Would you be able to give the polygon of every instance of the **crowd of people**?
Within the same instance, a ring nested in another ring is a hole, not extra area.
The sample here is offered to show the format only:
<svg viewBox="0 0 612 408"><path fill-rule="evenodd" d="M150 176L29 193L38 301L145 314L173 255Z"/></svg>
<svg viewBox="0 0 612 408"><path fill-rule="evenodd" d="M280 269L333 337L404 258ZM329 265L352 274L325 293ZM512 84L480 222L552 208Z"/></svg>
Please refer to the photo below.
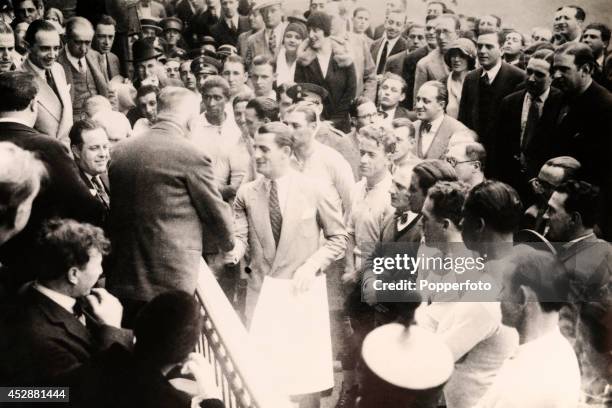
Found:
<svg viewBox="0 0 612 408"><path fill-rule="evenodd" d="M202 316L194 296L203 259L249 331L250 340L265 363L261 374L298 407L555 407L607 407L612 405L612 125L612 56L608 56L611 29L581 5L562 5L526 34L495 15L465 15L459 2L429 1L424 15L416 21L408 0L385 0L384 22L374 25L371 6L351 0L311 0L304 10L289 10L281 0L0 0L0 386L70 385L71 405L87 407L224 407L210 365L193 350L202 332ZM448 285L484 280L493 284L495 298L479 299L467 292L404 291L398 299L381 292L376 285L423 280ZM422 267L373 269L374 258L484 258L486 267L476 274Z"/></svg>

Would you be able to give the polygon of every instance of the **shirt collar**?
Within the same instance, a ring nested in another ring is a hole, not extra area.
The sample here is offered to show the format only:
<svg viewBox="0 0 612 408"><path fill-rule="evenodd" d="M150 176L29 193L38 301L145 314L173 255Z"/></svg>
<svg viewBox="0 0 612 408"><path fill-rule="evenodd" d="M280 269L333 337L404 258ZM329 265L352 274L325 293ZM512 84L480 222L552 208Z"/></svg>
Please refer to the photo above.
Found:
<svg viewBox="0 0 612 408"><path fill-rule="evenodd" d="M399 35L393 39L388 39L385 31L384 38L382 44L384 47L384 42L387 41L389 42L388 48L388 52L390 52L397 42L401 36L402 35Z"/></svg>
<svg viewBox="0 0 612 408"><path fill-rule="evenodd" d="M0 118L0 123L18 123L31 128L31 126L24 121L18 118L4 117L5 118Z"/></svg>
<svg viewBox="0 0 612 408"><path fill-rule="evenodd" d="M502 62L501 57L500 59L496 65L489 70L488 71L483 68L483 72L481 76L483 76L487 75L489 78L489 83L493 83L500 70L502 65Z"/></svg>
<svg viewBox="0 0 612 408"><path fill-rule="evenodd" d="M87 64L84 57L79 59L73 56L70 52L68 48L66 46L66 55L68 59L73 66L73 67L79 71L80 71L79 65L79 61L81 61L82 66L86 71L87 67Z"/></svg>
<svg viewBox="0 0 612 408"><path fill-rule="evenodd" d="M46 69L40 67L30 60L28 60L29 65L30 65L39 76L46 79ZM49 69L52 70L52 68Z"/></svg>
<svg viewBox="0 0 612 408"><path fill-rule="evenodd" d="M431 126L430 132L435 134L438 131L439 127L440 127L445 115L443 113L440 117L430 122Z"/></svg>
<svg viewBox="0 0 612 408"><path fill-rule="evenodd" d="M33 288L56 303L67 311L72 314L74 311L74 306L76 302L76 299L69 296L48 288L44 286L37 282L34 282Z"/></svg>
<svg viewBox="0 0 612 408"><path fill-rule="evenodd" d="M232 25L229 23L233 23L233 24L236 29L238 29L239 21L239 15L235 15L234 17L230 18L225 18L225 20L228 26Z"/></svg>

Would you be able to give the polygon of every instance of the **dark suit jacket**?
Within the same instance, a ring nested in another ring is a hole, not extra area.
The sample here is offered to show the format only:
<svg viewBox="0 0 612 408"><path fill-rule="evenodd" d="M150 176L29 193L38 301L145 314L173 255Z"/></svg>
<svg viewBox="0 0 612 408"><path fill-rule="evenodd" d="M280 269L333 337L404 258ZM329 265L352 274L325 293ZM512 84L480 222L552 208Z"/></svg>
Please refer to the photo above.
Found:
<svg viewBox="0 0 612 408"><path fill-rule="evenodd" d="M119 59L114 53L110 52L106 55L106 57L98 52L98 57L100 68L104 75L108 82L109 81L116 76L121 75L121 67Z"/></svg>
<svg viewBox="0 0 612 408"><path fill-rule="evenodd" d="M406 41L400 36L391 50L388 55L388 58L392 56L400 53L406 50L407 46ZM372 43L371 50L373 60L375 65L377 64L377 56L381 47L382 48L385 37L380 37Z"/></svg>
<svg viewBox="0 0 612 408"><path fill-rule="evenodd" d="M558 124L559 155L569 155L577 159L582 165L581 172L584 179L596 184L601 187L604 208L608 211L612 204L612 142L612 94L599 84L594 81L585 92L569 101L567 108L562 109ZM612 218L607 211L602 211L602 217L603 239L612 240Z"/></svg>
<svg viewBox="0 0 612 408"><path fill-rule="evenodd" d="M393 119L404 118L406 118L412 121L416 120L416 115L415 113L408 110L401 106L398 106L395 111Z"/></svg>
<svg viewBox="0 0 612 408"><path fill-rule="evenodd" d="M91 318L87 318L87 326L83 325L75 316L53 301L30 286L19 298L15 306L11 308L2 321L3 338L0 348L0 372L5 384L30 385L46 385L62 374L88 361L92 355L109 347L116 342L129 346L133 338L130 331L101 324Z"/></svg>
<svg viewBox="0 0 612 408"><path fill-rule="evenodd" d="M495 79L491 85L492 89L492 97L489 103L488 109L490 113L488 117L480 117L480 93L479 88L480 80L483 70L482 68L472 71L466 76L463 87L458 116L458 120L477 133L479 137L479 141L485 148L489 155L487 161L487 170L492 164L490 153L491 154L496 142L494 132L501 101L504 97L517 90L517 87L525 80L525 72L502 61L501 67Z"/></svg>
<svg viewBox="0 0 612 408"><path fill-rule="evenodd" d="M521 118L526 90L517 91L505 97L502 101L500 107L499 119L497 123L497 138L494 151L492 153L495 165L492 171L492 176L515 187L520 192L525 192L526 182L537 175L541 167L546 161L554 156L554 151L558 149L557 130L557 120L563 103L562 94L557 88L551 88L549 95L543 107L541 116L534 135L531 140L525 140L521 148ZM521 151L526 159L526 168L522 166L520 162Z"/></svg>
<svg viewBox="0 0 612 408"><path fill-rule="evenodd" d="M2 246L0 250L0 262L12 270L11 276L17 280L12 283L18 285L24 283L32 278L33 269L30 264L35 245L37 232L44 221L52 217L72 218L78 221L100 225L103 219L104 209L100 204L91 194L79 176L79 172L74 162L68 155L63 145L56 140L42 134L32 128L13 122L0 122L0 142L11 142L26 150L34 152L45 164L49 177L32 205L32 211L28 222L23 231L15 236Z"/></svg>
<svg viewBox="0 0 612 408"><path fill-rule="evenodd" d="M93 77L98 94L103 96L108 97L108 80L100 67L100 54L95 51L86 53L85 59L87 63L87 66ZM71 64L66 54L67 52L66 48L60 52L57 62L64 68L67 83L71 85L70 92L71 99L74 103L75 97L75 88L73 83L73 79L71 67Z"/></svg>
<svg viewBox="0 0 612 408"><path fill-rule="evenodd" d="M191 396L173 387L166 377L162 375L160 371L135 358L134 354L120 345L116 344L106 351L95 357L88 363L70 373L67 382L71 388L70 401L73 408L104 408L108 407L123 408L139 407L144 408L165 408L169 407L184 408L191 408ZM217 400L207 399L200 404L200 408L224 408L223 402Z"/></svg>
<svg viewBox="0 0 612 408"><path fill-rule="evenodd" d="M148 301L158 294L171 289L178 289L194 293L196 286L204 240L212 245L217 244L224 252L233 248L231 209L222 199L213 176L213 169L209 157L185 138L183 130L172 122L162 121L156 124L144 136L126 139L114 147L109 172L112 199L109 220L109 231L113 247L111 258L112 272L107 278L107 286L112 293L121 298L143 301Z"/></svg>
<svg viewBox="0 0 612 408"><path fill-rule="evenodd" d="M328 90L329 96L324 108L324 117L334 122L334 126L345 133L350 132L350 124L348 114L352 100L356 95L356 76L354 63L348 66L341 67L335 59L332 51L326 77L324 77L317 59L315 58L307 65L302 65L299 61L296 65L295 78L295 83L311 83L316 84Z"/></svg>
<svg viewBox="0 0 612 408"><path fill-rule="evenodd" d="M79 174L81 178L89 190L92 195L97 200L103 205L105 209L104 214L102 225L104 225L107 219L108 214L110 207L105 204L103 200L96 192L96 188L92 182L83 171L79 169ZM105 172L104 174L99 175L101 181L105 191L110 198L110 192L108 176Z"/></svg>
<svg viewBox="0 0 612 408"><path fill-rule="evenodd" d="M241 16L239 18L237 30L231 30L228 25L226 20L223 18L210 28L213 37L216 41L219 46L222 45L227 44L238 47L238 38L240 34L246 32L250 30L250 25L247 17Z"/></svg>
<svg viewBox="0 0 612 408"><path fill-rule="evenodd" d="M417 63L429 53L428 47L424 46L410 53L403 52L393 56L388 59L385 68L385 72L391 72L401 76L407 83L406 97L402 103L402 106L409 110L413 110L414 87L416 67Z"/></svg>

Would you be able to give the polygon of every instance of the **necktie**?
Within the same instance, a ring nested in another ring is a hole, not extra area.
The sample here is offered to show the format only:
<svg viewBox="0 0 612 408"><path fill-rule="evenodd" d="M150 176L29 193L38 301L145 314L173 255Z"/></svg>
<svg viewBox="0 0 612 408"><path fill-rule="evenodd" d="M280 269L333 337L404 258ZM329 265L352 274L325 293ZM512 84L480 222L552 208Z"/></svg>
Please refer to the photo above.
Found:
<svg viewBox="0 0 612 408"><path fill-rule="evenodd" d="M269 213L272 231L275 241L277 247L280 239L282 223L282 216L279 203L277 185L276 181L272 179L269 200Z"/></svg>
<svg viewBox="0 0 612 408"><path fill-rule="evenodd" d="M83 73L83 67L81 59L79 59L78 62L78 69L80 73Z"/></svg>
<svg viewBox="0 0 612 408"><path fill-rule="evenodd" d="M532 138L539 119L539 98L531 98L531 103L529 109L524 131L521 140L521 148L524 148L529 142Z"/></svg>
<svg viewBox="0 0 612 408"><path fill-rule="evenodd" d="M430 122L422 122L421 125L421 134L428 133L432 130L431 129L432 126Z"/></svg>
<svg viewBox="0 0 612 408"><path fill-rule="evenodd" d="M105 58L107 71L108 80L110 81L112 78L111 68L108 56L108 54L105 54Z"/></svg>
<svg viewBox="0 0 612 408"><path fill-rule="evenodd" d="M385 40L382 50L382 51L377 68L377 75L379 75L383 73L387 58L388 48L388 42L389 41Z"/></svg>
<svg viewBox="0 0 612 408"><path fill-rule="evenodd" d="M269 49L273 56L275 55L276 49L276 35L273 29L269 34L268 45Z"/></svg>
<svg viewBox="0 0 612 408"><path fill-rule="evenodd" d="M57 87L50 69L46 69L45 71L45 75L47 83L51 88L54 92L60 101L61 101L60 95Z"/></svg>
<svg viewBox="0 0 612 408"><path fill-rule="evenodd" d="M99 197L102 201L106 207L109 207L110 202L110 198L109 197L105 190L105 189L98 176L96 176L91 179Z"/></svg>
<svg viewBox="0 0 612 408"><path fill-rule="evenodd" d="M236 27L232 19L231 21L230 19L229 24L230 31L234 32L236 31Z"/></svg>
<svg viewBox="0 0 612 408"><path fill-rule="evenodd" d="M491 83L489 79L489 76L485 73L481 78L482 81L484 85L489 86L490 86Z"/></svg>

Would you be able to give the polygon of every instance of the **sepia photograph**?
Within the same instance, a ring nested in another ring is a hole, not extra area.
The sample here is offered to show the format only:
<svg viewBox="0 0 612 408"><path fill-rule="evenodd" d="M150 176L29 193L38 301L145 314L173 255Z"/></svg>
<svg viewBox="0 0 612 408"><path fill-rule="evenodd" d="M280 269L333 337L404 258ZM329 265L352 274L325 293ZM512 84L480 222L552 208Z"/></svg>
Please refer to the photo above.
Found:
<svg viewBox="0 0 612 408"><path fill-rule="evenodd" d="M599 0L0 0L0 407L157 408L612 408L612 2Z"/></svg>

